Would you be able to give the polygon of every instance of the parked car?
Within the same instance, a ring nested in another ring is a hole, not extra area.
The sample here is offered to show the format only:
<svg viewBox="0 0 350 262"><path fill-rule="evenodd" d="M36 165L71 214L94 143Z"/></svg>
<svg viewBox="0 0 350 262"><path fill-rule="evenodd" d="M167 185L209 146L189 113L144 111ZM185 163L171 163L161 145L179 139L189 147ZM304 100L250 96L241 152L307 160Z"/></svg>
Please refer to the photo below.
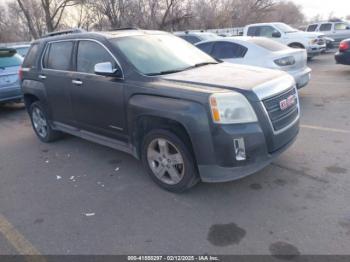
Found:
<svg viewBox="0 0 350 262"><path fill-rule="evenodd" d="M20 55L18 55L15 49L5 48L0 48L0 104L11 102L21 102L22 96L18 75L18 71L22 63L23 59Z"/></svg>
<svg viewBox="0 0 350 262"><path fill-rule="evenodd" d="M30 47L29 43L28 45L18 45L10 46L10 48L16 49L17 53L18 54L22 56L23 57L25 57Z"/></svg>
<svg viewBox="0 0 350 262"><path fill-rule="evenodd" d="M311 69L307 65L307 55L306 50L300 49L294 49L269 39L260 37L228 37L218 40L201 42L195 45L203 51L217 59L236 64L243 64L281 70L286 72L293 76L299 89L306 86L310 80Z"/></svg>
<svg viewBox="0 0 350 262"><path fill-rule="evenodd" d="M284 72L254 67L219 62L186 41L165 32L136 30L120 30L112 32L76 33L50 36L34 41L21 69L24 98L36 135L42 142L51 142L60 137L62 131L126 152L143 161L145 168L156 183L169 191L180 192L194 186L198 181L211 182L223 182L242 178L263 168L291 145L298 134L300 113L298 97L294 79Z"/></svg>
<svg viewBox="0 0 350 262"><path fill-rule="evenodd" d="M261 23L249 25L244 28L244 36L257 36L270 38L288 46L294 48L299 48L307 50L308 58L310 59L318 55L326 49L326 44L323 38L323 34L317 33L303 32L293 28L283 23Z"/></svg>
<svg viewBox="0 0 350 262"><path fill-rule="evenodd" d="M202 41L216 39L220 38L221 37L216 34L208 32L192 32L187 31L183 32L176 32L173 34L183 39L192 44L195 44Z"/></svg>
<svg viewBox="0 0 350 262"><path fill-rule="evenodd" d="M349 38L350 38L350 23L349 23L345 21L328 21L326 22L321 22L308 25L307 29L305 30L308 32L318 32L322 33L326 36L331 38L334 39L336 44L338 44L343 40Z"/></svg>
<svg viewBox="0 0 350 262"><path fill-rule="evenodd" d="M341 42L339 46L339 50L335 55L336 62L339 64L350 65L350 39L346 39Z"/></svg>

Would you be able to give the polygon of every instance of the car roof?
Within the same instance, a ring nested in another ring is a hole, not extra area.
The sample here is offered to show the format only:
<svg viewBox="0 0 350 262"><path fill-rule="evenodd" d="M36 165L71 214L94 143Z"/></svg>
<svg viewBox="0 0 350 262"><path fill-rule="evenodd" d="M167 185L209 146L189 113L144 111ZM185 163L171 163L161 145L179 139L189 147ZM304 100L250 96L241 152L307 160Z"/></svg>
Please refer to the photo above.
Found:
<svg viewBox="0 0 350 262"><path fill-rule="evenodd" d="M77 39L92 38L100 38L109 39L121 37L131 36L154 35L164 34L163 35L171 34L163 31L152 30L132 29L126 29L124 30L105 31L99 32L78 32L59 35L49 36L44 37L37 40L32 43L34 43L47 42L65 40Z"/></svg>
<svg viewBox="0 0 350 262"><path fill-rule="evenodd" d="M272 25L281 24L285 24L281 22L270 22L268 23L258 23L246 25L248 26L246 27L257 26Z"/></svg>

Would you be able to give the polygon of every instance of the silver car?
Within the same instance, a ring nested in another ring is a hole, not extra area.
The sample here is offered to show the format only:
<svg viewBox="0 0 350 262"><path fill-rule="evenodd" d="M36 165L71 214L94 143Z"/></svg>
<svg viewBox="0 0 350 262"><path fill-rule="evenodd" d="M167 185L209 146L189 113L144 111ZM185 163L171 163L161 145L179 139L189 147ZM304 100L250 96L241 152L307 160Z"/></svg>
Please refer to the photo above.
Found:
<svg viewBox="0 0 350 262"><path fill-rule="evenodd" d="M224 38L212 41L206 41L196 44L196 46L213 57L226 62L237 64L242 64L280 70L288 73L293 76L297 85L297 88L301 88L305 86L309 83L311 76L311 70L307 65L307 53L305 49L298 49L292 48L267 38L259 37L231 37L229 38Z"/></svg>
<svg viewBox="0 0 350 262"><path fill-rule="evenodd" d="M0 104L11 102L20 102L22 98L22 93L21 93L19 77L18 75L19 69L24 59L17 53L15 49L7 48L0 48Z"/></svg>

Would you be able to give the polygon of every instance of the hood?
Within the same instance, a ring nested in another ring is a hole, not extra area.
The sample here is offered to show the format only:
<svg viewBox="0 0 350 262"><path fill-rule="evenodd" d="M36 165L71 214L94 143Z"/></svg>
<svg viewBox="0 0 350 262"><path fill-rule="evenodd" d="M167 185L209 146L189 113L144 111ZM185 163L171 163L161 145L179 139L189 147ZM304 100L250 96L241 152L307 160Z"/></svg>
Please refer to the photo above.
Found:
<svg viewBox="0 0 350 262"><path fill-rule="evenodd" d="M286 76L286 73L277 70L273 70L250 66L233 64L224 62L219 64L205 66L172 74L160 76L163 80L174 82L211 87L215 87L233 90L238 90L249 91L256 87L278 78Z"/></svg>
<svg viewBox="0 0 350 262"><path fill-rule="evenodd" d="M286 35L290 37L300 37L313 38L317 38L321 36L325 36L324 35L323 33L313 32L296 31L296 32L287 33Z"/></svg>

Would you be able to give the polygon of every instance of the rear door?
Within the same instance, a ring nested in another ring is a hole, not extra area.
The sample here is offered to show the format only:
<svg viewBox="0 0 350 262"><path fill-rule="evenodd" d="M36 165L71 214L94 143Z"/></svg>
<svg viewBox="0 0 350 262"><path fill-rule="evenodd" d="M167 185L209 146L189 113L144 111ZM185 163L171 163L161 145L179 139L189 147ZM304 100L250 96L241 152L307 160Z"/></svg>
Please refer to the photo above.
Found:
<svg viewBox="0 0 350 262"><path fill-rule="evenodd" d="M72 54L74 43L74 41L67 41L63 41L48 43L42 59L42 68L39 72L38 79L44 84L47 95L48 103L52 120L58 122L66 124L73 125L74 121L69 93L72 79Z"/></svg>
<svg viewBox="0 0 350 262"><path fill-rule="evenodd" d="M74 115L79 127L84 130L110 137L122 140L125 125L124 96L124 80L113 77L100 76L94 73L94 66L99 63L110 62L114 65L118 64L117 60L107 48L100 42L93 40L80 40L78 43L75 57L76 71L70 84L71 88L71 95Z"/></svg>

